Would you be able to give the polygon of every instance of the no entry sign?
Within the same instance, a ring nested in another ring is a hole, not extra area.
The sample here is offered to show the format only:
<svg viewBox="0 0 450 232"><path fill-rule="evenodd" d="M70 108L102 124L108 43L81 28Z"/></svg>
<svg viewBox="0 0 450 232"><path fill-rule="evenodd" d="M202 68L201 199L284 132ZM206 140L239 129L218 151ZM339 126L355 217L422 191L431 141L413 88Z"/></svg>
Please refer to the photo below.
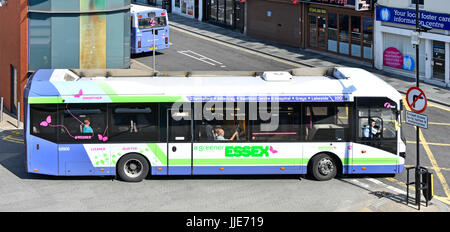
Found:
<svg viewBox="0 0 450 232"><path fill-rule="evenodd" d="M425 94L420 88L416 87L411 87L407 92L406 96L406 100L408 105L412 111L419 114L423 112L426 108L427 104L427 99Z"/></svg>

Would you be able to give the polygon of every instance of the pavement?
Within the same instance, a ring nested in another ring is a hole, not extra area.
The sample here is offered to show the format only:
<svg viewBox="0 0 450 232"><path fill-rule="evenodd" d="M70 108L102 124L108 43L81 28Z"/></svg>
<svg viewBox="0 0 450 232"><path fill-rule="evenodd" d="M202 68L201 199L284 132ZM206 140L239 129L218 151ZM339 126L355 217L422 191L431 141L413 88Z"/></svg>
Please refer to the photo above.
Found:
<svg viewBox="0 0 450 232"><path fill-rule="evenodd" d="M296 63L302 66L312 67L339 66L355 67L364 69L375 74L390 84L401 93L405 94L410 87L416 86L416 82L415 78L389 73L385 71L374 69L371 63L355 59L340 56L328 53L315 51L308 49L302 49L279 44L273 42L252 38L241 33L225 28L174 14L169 14L169 20L170 26L225 43L234 46L247 49L256 52L275 57L279 59ZM432 102L441 104L450 107L450 88L439 85L440 84L432 79L430 84L428 79L425 82L421 80L419 86L426 94L428 100Z"/></svg>

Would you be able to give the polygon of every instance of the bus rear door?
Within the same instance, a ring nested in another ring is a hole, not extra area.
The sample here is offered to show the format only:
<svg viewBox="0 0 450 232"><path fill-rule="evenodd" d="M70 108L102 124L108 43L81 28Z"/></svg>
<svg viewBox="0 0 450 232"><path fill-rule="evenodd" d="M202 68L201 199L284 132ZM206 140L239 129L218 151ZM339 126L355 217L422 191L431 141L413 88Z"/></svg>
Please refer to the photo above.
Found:
<svg viewBox="0 0 450 232"><path fill-rule="evenodd" d="M168 175L192 175L192 132L192 119L190 110L183 109L178 111L167 109L168 125L167 129L168 139L167 143L168 143L167 149L168 159Z"/></svg>

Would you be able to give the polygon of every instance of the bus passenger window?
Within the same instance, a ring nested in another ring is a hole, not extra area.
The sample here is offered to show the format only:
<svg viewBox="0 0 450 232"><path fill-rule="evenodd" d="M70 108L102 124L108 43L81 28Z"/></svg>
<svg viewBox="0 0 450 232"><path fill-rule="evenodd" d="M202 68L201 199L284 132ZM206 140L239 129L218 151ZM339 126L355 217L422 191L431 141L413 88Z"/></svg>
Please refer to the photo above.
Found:
<svg viewBox="0 0 450 232"><path fill-rule="evenodd" d="M61 122L57 125L59 133L59 140L64 143L103 143L108 141L108 135L106 119L106 105L86 104L61 104L58 109L60 121Z"/></svg>
<svg viewBox="0 0 450 232"><path fill-rule="evenodd" d="M300 140L300 104L296 103L279 103L279 106L272 106L268 103L266 107L262 105L258 105L258 112L265 112L269 113L269 119L265 120L262 119L261 115L258 114L257 120L250 120L250 139L253 141L295 141ZM269 130L263 125L267 125L271 124L275 127L274 128L269 128L273 130Z"/></svg>
<svg viewBox="0 0 450 232"><path fill-rule="evenodd" d="M57 118L57 104L30 104L30 133L35 136L54 142L58 141L57 140L56 132Z"/></svg>
<svg viewBox="0 0 450 232"><path fill-rule="evenodd" d="M230 103L205 103L203 108L205 112L201 121L196 121L195 136L196 134L196 141L246 141L246 131L245 114L244 110L245 106L244 104L240 105L240 103L233 103L230 107Z"/></svg>
<svg viewBox="0 0 450 232"><path fill-rule="evenodd" d="M336 142L344 141L348 141L350 136L350 128L349 124L350 112L350 108L346 105L338 105L334 103L332 105L329 103L317 103L313 105L308 105L304 108L303 112L303 126L305 129L305 139L308 141L338 141Z"/></svg>
<svg viewBox="0 0 450 232"><path fill-rule="evenodd" d="M159 141L159 132L157 106L156 104L115 104L111 106L111 119L110 140L113 141Z"/></svg>

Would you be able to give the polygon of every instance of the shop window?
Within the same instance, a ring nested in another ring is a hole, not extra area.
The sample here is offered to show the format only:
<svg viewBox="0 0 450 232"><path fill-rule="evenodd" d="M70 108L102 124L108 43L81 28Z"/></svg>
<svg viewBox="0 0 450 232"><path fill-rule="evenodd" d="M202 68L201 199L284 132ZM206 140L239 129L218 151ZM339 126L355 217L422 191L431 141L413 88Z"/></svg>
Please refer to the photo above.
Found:
<svg viewBox="0 0 450 232"><path fill-rule="evenodd" d="M120 142L156 141L159 141L158 111L158 104L115 104L110 106L111 116L111 126L109 134L111 141Z"/></svg>
<svg viewBox="0 0 450 232"><path fill-rule="evenodd" d="M349 17L348 15L340 14L339 17L339 53L349 55L349 35L350 37L349 30Z"/></svg>
<svg viewBox="0 0 450 232"><path fill-rule="evenodd" d="M337 18L337 14L335 13L328 13L328 50L333 52L337 52L337 41L338 31Z"/></svg>
<svg viewBox="0 0 450 232"><path fill-rule="evenodd" d="M218 102L214 103L208 102L203 104L203 109L202 120L196 120L195 133L196 137L196 141L214 141L218 142L235 141L246 141L246 132L245 111L245 104L237 103L230 103Z"/></svg>
<svg viewBox="0 0 450 232"><path fill-rule="evenodd" d="M250 140L253 141L299 141L301 132L300 129L301 125L300 120L300 103L279 103L279 107L275 106L273 107L269 106L265 107L262 105L260 105L258 111L266 112L270 112L270 118L263 118L259 114L257 120L250 120ZM270 131L263 130L263 125L267 125L272 124L277 123L276 128Z"/></svg>
<svg viewBox="0 0 450 232"><path fill-rule="evenodd" d="M305 129L305 140L310 141L349 141L350 137L350 128L349 123L350 113L350 109L348 105L337 106L333 105L321 104L316 104L314 105L306 105L303 112L303 126Z"/></svg>
<svg viewBox="0 0 450 232"><path fill-rule="evenodd" d="M362 34L361 25L361 17L359 16L351 16L351 55L357 57L361 57L361 32Z"/></svg>
<svg viewBox="0 0 450 232"><path fill-rule="evenodd" d="M59 122L57 126L58 127L59 141L63 143L103 143L108 141L108 132L106 112L107 113L106 104L62 104L58 106L58 114Z"/></svg>
<svg viewBox="0 0 450 232"><path fill-rule="evenodd" d="M52 142L57 142L57 134L56 132L58 127L57 118L57 104L31 104L30 107L30 133L35 136L45 139Z"/></svg>
<svg viewBox="0 0 450 232"><path fill-rule="evenodd" d="M363 20L363 58L370 59L374 58L373 57L372 55L373 47L373 20L372 18L364 17Z"/></svg>

